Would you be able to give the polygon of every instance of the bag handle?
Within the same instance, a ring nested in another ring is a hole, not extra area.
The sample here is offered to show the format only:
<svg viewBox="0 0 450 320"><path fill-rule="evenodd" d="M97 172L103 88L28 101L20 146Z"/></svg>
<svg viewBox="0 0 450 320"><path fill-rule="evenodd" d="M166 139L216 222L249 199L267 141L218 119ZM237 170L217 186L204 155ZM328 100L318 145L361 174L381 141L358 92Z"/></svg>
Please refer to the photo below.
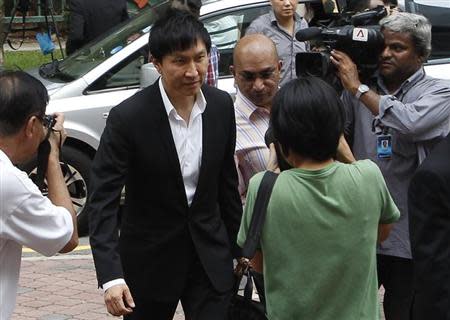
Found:
<svg viewBox="0 0 450 320"><path fill-rule="evenodd" d="M266 215L267 208L271 195L274 185L278 176L279 175L271 171L266 171L259 186L255 203L248 233L242 252L243 256L246 258L251 259L255 254L260 241L262 230L264 223Z"/></svg>

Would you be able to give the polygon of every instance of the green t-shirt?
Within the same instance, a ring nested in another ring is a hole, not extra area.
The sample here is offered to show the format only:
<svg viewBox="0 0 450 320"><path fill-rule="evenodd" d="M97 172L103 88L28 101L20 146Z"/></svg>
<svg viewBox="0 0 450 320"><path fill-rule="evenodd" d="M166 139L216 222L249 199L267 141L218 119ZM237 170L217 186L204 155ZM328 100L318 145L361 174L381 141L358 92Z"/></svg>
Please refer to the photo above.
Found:
<svg viewBox="0 0 450 320"><path fill-rule="evenodd" d="M282 172L277 179L269 202L261 239L261 248L264 259L264 274L268 317L272 320L310 319L315 320L379 320L378 289L376 267L376 247L378 223L388 224L397 220L400 214L388 191L381 173L377 166L368 159L350 164L336 162L320 170L293 169ZM259 173L250 180L246 204L237 241L241 248L245 241L252 214L257 192L263 173Z"/></svg>

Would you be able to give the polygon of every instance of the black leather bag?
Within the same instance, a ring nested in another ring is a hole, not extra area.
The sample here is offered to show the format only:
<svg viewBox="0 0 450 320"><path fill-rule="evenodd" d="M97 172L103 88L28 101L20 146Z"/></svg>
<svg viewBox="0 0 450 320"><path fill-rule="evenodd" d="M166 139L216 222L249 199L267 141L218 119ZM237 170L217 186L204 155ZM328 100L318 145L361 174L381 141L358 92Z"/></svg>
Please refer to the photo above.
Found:
<svg viewBox="0 0 450 320"><path fill-rule="evenodd" d="M229 320L267 320L264 303L252 299L253 289L253 271L247 263L240 272L237 272L234 289L234 293L229 310ZM267 207L274 184L278 175L272 172L267 171L264 176L258 190L256 201L246 241L243 248L243 257L250 259L255 255L260 239L266 213ZM246 282L243 295L239 294L240 284L245 276Z"/></svg>
<svg viewBox="0 0 450 320"><path fill-rule="evenodd" d="M232 299L229 311L229 320L267 320L265 312L265 307L263 303L256 301L252 299L253 289L253 280L252 271L249 269L244 272L242 277L238 277L237 283L237 288L235 288L235 294ZM243 277L247 277L243 295L239 295L239 285Z"/></svg>

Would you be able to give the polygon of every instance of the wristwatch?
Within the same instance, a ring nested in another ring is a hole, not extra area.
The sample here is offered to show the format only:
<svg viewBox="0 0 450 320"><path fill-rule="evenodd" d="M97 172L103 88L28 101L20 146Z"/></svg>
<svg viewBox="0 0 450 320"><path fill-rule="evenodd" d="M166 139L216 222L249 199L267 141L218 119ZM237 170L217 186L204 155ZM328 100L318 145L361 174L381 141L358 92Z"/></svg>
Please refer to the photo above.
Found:
<svg viewBox="0 0 450 320"><path fill-rule="evenodd" d="M359 86L355 95L355 98L359 100L362 95L370 90L370 89L367 85L363 84L359 85Z"/></svg>

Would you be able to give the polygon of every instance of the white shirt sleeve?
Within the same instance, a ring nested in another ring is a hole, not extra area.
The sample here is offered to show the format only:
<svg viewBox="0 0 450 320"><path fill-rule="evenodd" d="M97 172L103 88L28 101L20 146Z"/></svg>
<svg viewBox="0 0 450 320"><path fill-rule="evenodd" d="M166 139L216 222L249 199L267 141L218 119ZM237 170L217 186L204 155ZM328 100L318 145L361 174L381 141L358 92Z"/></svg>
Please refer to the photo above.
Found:
<svg viewBox="0 0 450 320"><path fill-rule="evenodd" d="M27 177L25 173L18 170L13 170L7 173L6 179L2 179L0 188L2 192L0 196L3 203L2 208L2 213L0 217L2 227L0 231L1 237L15 241L22 245L27 246L36 251L46 256L51 256L58 252L67 244L71 237L73 232L73 226L71 214L64 208L53 205L49 199L43 196L34 183Z"/></svg>
<svg viewBox="0 0 450 320"><path fill-rule="evenodd" d="M110 288L117 285L126 284L125 280L123 278L119 278L117 279L116 279L109 281L102 285L102 288L104 292Z"/></svg>

